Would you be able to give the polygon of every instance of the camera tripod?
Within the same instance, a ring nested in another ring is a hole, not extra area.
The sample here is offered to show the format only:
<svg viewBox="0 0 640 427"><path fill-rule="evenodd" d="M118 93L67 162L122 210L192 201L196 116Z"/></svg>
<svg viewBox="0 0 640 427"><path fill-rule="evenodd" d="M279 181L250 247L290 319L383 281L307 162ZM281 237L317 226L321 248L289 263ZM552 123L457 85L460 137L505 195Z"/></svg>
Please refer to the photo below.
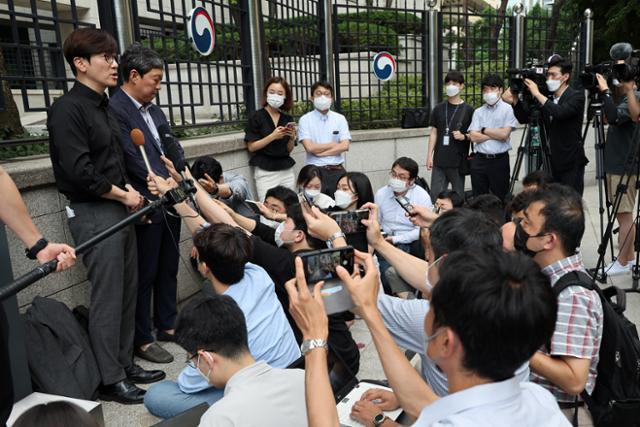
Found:
<svg viewBox="0 0 640 427"><path fill-rule="evenodd" d="M609 191L606 180L606 174L604 170L604 154L605 134L604 130L602 102L598 99L598 94L590 92L587 109L587 115L588 119L582 137L582 142L584 147L590 124L593 126L595 141L596 174L595 178L598 185L598 206L600 233L600 240L603 241L605 224L604 219L604 213L607 212L607 220L611 219L611 205L609 202ZM602 271L595 270L595 274L605 279L604 262L602 266ZM609 235L608 241L613 260L613 240L612 235Z"/></svg>
<svg viewBox="0 0 640 427"><path fill-rule="evenodd" d="M515 183L518 180L525 152L527 156L526 173L541 169L551 173L551 169L550 152L547 145L548 141L546 128L542 116L540 109L536 107L532 109L531 113L519 146L517 155L510 181L509 189L509 193L513 194Z"/></svg>
<svg viewBox="0 0 640 427"><path fill-rule="evenodd" d="M626 194L631 178L635 176L635 181L634 190L637 196L640 189L640 184L638 181L640 177L640 126L636 126L632 138L632 143L627 154L623 175L621 176L616 189L615 197L608 215L608 222L598 248L599 255L592 277L602 283L606 283L606 272L604 272L604 260L608 243L610 242L614 224L623 198ZM635 238L634 242L635 264L632 268L632 287L623 291L627 292L640 293L639 280L640 282L640 268L638 264L640 260L640 204L636 204L635 209L635 215L632 223L635 227ZM603 273L601 276L597 273L602 269ZM629 236L625 236L623 241Z"/></svg>

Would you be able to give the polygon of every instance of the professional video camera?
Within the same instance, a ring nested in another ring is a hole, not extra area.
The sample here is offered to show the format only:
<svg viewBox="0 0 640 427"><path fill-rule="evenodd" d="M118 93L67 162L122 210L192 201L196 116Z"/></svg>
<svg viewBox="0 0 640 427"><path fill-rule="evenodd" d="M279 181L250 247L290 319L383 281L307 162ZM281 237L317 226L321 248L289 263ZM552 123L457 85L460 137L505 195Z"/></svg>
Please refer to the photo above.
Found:
<svg viewBox="0 0 640 427"><path fill-rule="evenodd" d="M640 76L640 49L635 49L637 50L632 50L628 57L626 58L625 63L619 63L612 66L614 72L619 81L624 81L637 80Z"/></svg>
<svg viewBox="0 0 640 427"><path fill-rule="evenodd" d="M598 85L596 74L601 74L606 80L616 86L616 82L633 80L640 77L640 49L634 50L631 44L623 42L612 45L610 52L611 61L606 61L600 64L595 65L591 64L586 65L584 70L579 77L584 88L593 91Z"/></svg>
<svg viewBox="0 0 640 427"><path fill-rule="evenodd" d="M601 74L608 81L610 80L612 75L613 69L613 61L606 61L599 64L587 64L584 69L584 70L579 76L580 81L583 87L588 90L591 91L597 87L598 83L596 76L596 74Z"/></svg>
<svg viewBox="0 0 640 427"><path fill-rule="evenodd" d="M534 108L537 104L531 94L524 82L524 79L529 79L536 83L542 95L549 97L551 95L548 90L546 84L547 66L538 65L520 69L508 69L509 79L509 86L511 91L515 93L523 93L523 101Z"/></svg>

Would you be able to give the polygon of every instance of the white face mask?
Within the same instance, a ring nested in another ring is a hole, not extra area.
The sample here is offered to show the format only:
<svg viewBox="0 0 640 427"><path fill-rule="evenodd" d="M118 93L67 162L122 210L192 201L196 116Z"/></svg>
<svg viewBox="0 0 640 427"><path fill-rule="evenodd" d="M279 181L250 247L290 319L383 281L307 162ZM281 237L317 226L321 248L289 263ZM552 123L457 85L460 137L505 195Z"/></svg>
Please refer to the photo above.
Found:
<svg viewBox="0 0 640 427"><path fill-rule="evenodd" d="M432 292L434 286L431 282L429 277L429 273L432 268L433 267L439 263L443 258L443 256L441 256L438 258L433 262L429 264L426 272L425 283L426 289L428 292Z"/></svg>
<svg viewBox="0 0 640 427"><path fill-rule="evenodd" d="M294 243L294 240L285 240L282 238L282 234L287 230L283 229L285 228L285 224L286 223L282 222L276 227L274 234L274 240L276 244L278 247L282 247L283 245L288 244ZM293 231L297 231L295 230L290 230Z"/></svg>
<svg viewBox="0 0 640 427"><path fill-rule="evenodd" d="M329 97L322 95L323 96L314 97L313 104L315 109L316 109L322 112L327 110L331 107L332 101L333 100Z"/></svg>
<svg viewBox="0 0 640 427"><path fill-rule="evenodd" d="M404 181L400 179L391 177L388 184L395 194L396 193L400 193L404 192L407 188L407 183Z"/></svg>
<svg viewBox="0 0 640 427"><path fill-rule="evenodd" d="M440 328L434 332L431 336L426 336L425 339L425 355L429 360L432 364L437 366L436 362L430 357L428 355L428 351L429 343L442 333L443 330L444 332L444 328Z"/></svg>
<svg viewBox="0 0 640 427"><path fill-rule="evenodd" d="M496 92L489 92L483 94L483 101L489 105L493 106L494 105L498 102L499 98L499 94Z"/></svg>
<svg viewBox="0 0 640 427"><path fill-rule="evenodd" d="M346 209L353 202L353 198L351 194L341 190L337 190L334 194L334 198L337 206L342 209Z"/></svg>
<svg viewBox="0 0 640 427"><path fill-rule="evenodd" d="M209 370L206 375L201 371L199 367L200 365L200 354L198 354L198 357L195 366L196 370L205 380L209 385L210 383L210 377L212 370L212 368L209 368Z"/></svg>
<svg viewBox="0 0 640 427"><path fill-rule="evenodd" d="M446 93L448 97L453 97L459 94L460 90L460 89L458 86L454 85L447 85L445 89L446 89Z"/></svg>
<svg viewBox="0 0 640 427"><path fill-rule="evenodd" d="M305 189L304 191L307 196L313 200L313 199L319 195L320 195L321 191L317 189Z"/></svg>
<svg viewBox="0 0 640 427"><path fill-rule="evenodd" d="M562 82L559 80L552 80L550 79L546 81L546 83L547 87L550 92L555 93L560 87Z"/></svg>
<svg viewBox="0 0 640 427"><path fill-rule="evenodd" d="M267 99L266 100L268 105L269 105L273 108L277 109L281 107L284 103L286 97L276 94L271 93L267 95Z"/></svg>

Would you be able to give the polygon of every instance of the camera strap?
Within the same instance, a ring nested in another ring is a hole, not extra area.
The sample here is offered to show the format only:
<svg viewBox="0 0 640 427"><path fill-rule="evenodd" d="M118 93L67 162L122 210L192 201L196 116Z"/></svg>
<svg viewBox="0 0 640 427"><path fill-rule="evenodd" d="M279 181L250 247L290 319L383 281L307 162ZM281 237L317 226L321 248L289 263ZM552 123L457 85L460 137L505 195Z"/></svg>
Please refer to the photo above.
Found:
<svg viewBox="0 0 640 427"><path fill-rule="evenodd" d="M445 131L447 135L449 134L450 126L460 105L461 105L465 102L464 101L459 104L457 104L454 110L452 115L451 120L449 120L448 115L448 109L449 101L445 106L445 117L446 131Z"/></svg>

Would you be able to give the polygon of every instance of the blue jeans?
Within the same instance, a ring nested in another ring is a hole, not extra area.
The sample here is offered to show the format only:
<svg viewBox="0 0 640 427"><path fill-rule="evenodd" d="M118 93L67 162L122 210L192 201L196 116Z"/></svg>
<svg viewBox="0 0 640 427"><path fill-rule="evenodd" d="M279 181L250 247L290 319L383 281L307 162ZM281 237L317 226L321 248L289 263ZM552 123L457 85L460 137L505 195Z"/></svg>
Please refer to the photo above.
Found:
<svg viewBox="0 0 640 427"><path fill-rule="evenodd" d="M219 389L212 387L196 393L190 394L182 392L176 382L166 380L149 387L144 397L144 405L151 414L157 417L166 419L171 418L204 402L210 405L214 403L223 397L224 389Z"/></svg>

